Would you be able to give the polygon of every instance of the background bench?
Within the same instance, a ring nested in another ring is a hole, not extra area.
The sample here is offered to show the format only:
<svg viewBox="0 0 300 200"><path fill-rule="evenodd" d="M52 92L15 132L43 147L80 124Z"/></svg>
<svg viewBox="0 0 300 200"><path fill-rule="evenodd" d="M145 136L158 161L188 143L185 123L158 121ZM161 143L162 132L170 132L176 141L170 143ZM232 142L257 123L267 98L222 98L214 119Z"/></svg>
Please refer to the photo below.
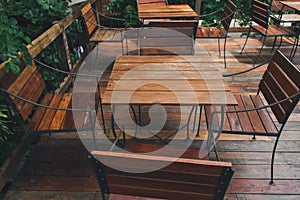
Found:
<svg viewBox="0 0 300 200"><path fill-rule="evenodd" d="M34 62L33 62L32 66L22 67L21 73L17 75L10 73L5 74L0 80L0 90L6 101L6 105L10 108L17 120L20 126L23 127L26 133L35 132L41 133L64 132L94 130L95 116L96 113L100 104L100 92L95 90L95 92L87 93L75 93L77 94L70 93L58 94L48 93L45 82L40 72ZM76 98L78 101L83 100L84 104L76 106L76 109L72 108L72 98ZM77 121L75 126L74 118Z"/></svg>

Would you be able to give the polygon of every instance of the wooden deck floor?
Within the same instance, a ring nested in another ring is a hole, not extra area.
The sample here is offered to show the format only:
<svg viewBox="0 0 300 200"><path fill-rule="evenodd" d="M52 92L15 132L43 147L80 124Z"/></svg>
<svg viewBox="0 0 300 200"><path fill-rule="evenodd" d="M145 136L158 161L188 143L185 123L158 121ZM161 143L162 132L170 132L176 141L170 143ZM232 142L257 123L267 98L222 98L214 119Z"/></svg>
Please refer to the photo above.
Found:
<svg viewBox="0 0 300 200"><path fill-rule="evenodd" d="M250 135L243 137L235 136L228 136L224 135L219 142L219 146L220 156L222 160L232 162L236 171L232 181L227 191L226 199L237 199L241 200L248 199L290 199L300 199L300 106L298 106L292 115L284 130L278 146L275 162L275 185L269 186L270 169L269 166L271 155L271 151L274 143L273 139L260 137L253 141ZM76 133L72 134L68 133L42 137L28 154L20 171L12 181L4 198L9 200L66 199L82 199L95 200L100 199L99 190L90 161L88 159L88 154ZM242 38L235 34L228 40L227 53L228 69L224 69L223 58L218 56L217 45L217 40L196 40L196 56L203 56L203 63L211 63L216 66L224 73L236 72L250 67L260 45L260 41L256 39L250 39L244 53L240 56L239 52L243 43L245 38ZM264 68L261 68L245 75L237 76L233 78L226 78L233 92L240 93L248 93L255 92L259 80ZM120 53L120 49L117 45L110 43L101 43L99 47L90 54L93 58L93 62L98 63L98 66L107 66ZM267 44L263 52L263 59L265 60L271 57L270 49L271 45ZM299 50L294 61L300 68L300 54ZM288 47L285 42L282 48L284 52L290 53ZM204 120L203 120L201 133L206 133ZM194 140L193 147L199 147L199 142Z"/></svg>

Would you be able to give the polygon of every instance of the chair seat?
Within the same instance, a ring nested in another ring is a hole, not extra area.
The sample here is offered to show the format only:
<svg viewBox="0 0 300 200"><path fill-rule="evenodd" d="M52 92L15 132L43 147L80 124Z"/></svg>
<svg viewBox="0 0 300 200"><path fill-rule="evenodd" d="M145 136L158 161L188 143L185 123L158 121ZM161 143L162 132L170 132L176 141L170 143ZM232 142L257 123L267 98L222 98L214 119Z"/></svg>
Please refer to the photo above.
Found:
<svg viewBox="0 0 300 200"><path fill-rule="evenodd" d="M88 113L86 112L82 112L68 111L53 109L49 109L42 107L38 107L32 118L30 122L32 130L41 132L44 131L49 132L61 131L80 130L91 129ZM42 105L54 107L59 108L72 108L72 101L73 93L67 93L65 94L46 94L41 103ZM76 92L76 101L80 101L80 98L87 98L88 94L84 93L78 94ZM80 108L84 109L88 109L88 107L85 103L85 105L76 105L76 109ZM95 100L95 94L89 93L90 97L94 96ZM76 126L75 127L74 118L76 122ZM89 102L92 103L92 101Z"/></svg>
<svg viewBox="0 0 300 200"><path fill-rule="evenodd" d="M226 37L226 33L224 28L222 27L198 27L197 32L197 36L195 37L200 38L224 38Z"/></svg>
<svg viewBox="0 0 300 200"><path fill-rule="evenodd" d="M271 15L269 16L275 20L280 20L280 21L285 23L286 22L299 22L300 20L300 14L283 14L281 19L279 19L280 17L280 15L276 14L275 15Z"/></svg>
<svg viewBox="0 0 300 200"><path fill-rule="evenodd" d="M226 113L226 116L224 118L224 123L222 133L239 134L253 135L254 133L257 135L278 136L278 132L277 128L272 119L267 109L262 109L262 110L234 113ZM264 106L263 102L260 97L261 96L255 95L251 95L247 96L241 95L236 95L235 97L238 102L238 106L227 106L226 111L242 110L256 108ZM206 116L209 123L211 121L212 113L216 111L220 110L219 106L206 106L205 108Z"/></svg>
<svg viewBox="0 0 300 200"><path fill-rule="evenodd" d="M102 42L104 41L108 42L108 41L112 42L116 41L114 42L122 41L122 32L121 30L105 29L99 28L101 29L97 29L93 34L90 39L91 42Z"/></svg>
<svg viewBox="0 0 300 200"><path fill-rule="evenodd" d="M267 34L265 28L259 25L256 25L251 27L256 30L262 34L262 35L271 36L295 36L295 33L286 27L285 27L278 25L269 25L267 32Z"/></svg>

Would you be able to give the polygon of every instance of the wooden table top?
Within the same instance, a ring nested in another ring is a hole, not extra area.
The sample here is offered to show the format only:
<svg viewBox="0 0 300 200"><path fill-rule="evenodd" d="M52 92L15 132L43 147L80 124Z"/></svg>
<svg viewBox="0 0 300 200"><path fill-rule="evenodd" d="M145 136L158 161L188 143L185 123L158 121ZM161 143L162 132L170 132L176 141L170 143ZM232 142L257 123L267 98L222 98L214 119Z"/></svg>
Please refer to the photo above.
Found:
<svg viewBox="0 0 300 200"><path fill-rule="evenodd" d="M193 105L197 104L202 105L236 105L237 103L226 82L223 80L222 75L218 69L200 61L199 56L121 56L116 59L105 91L103 97L102 103L108 105L114 104L148 105L156 104L169 105Z"/></svg>
<svg viewBox="0 0 300 200"><path fill-rule="evenodd" d="M280 3L284 5L297 11L300 11L300 1L281 1Z"/></svg>
<svg viewBox="0 0 300 200"><path fill-rule="evenodd" d="M146 19L153 19L170 18L179 17L190 18L194 18L198 16L196 12L187 4L182 4L162 5L156 5L155 7L148 4L138 4L138 14L139 18L143 20Z"/></svg>

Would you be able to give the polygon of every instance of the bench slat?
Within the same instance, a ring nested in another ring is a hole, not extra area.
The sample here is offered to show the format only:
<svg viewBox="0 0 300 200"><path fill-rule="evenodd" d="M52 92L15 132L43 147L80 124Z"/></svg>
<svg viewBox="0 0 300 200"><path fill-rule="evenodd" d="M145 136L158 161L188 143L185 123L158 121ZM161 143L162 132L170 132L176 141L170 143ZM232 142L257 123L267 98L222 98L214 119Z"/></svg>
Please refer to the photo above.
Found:
<svg viewBox="0 0 300 200"><path fill-rule="evenodd" d="M49 128L52 130L59 130L61 128L63 120L64 120L66 113L66 111L62 110L57 110L54 116L50 126ZM64 94L58 106L60 108L68 108L71 100L72 98L72 94L68 93L70 94Z"/></svg>
<svg viewBox="0 0 300 200"><path fill-rule="evenodd" d="M38 130L42 131L45 130L49 130L49 127L52 121L54 116L55 116L56 110L52 109L47 109L45 113L41 124L39 125ZM58 107L60 103L63 96L62 94L57 94L55 95L54 95L50 104L49 105L54 107Z"/></svg>
<svg viewBox="0 0 300 200"><path fill-rule="evenodd" d="M34 124L33 129L33 130L37 130L40 124L47 109L42 107L39 107L34 114L31 120L32 123ZM49 105L54 95L55 94L46 94L41 102L42 105Z"/></svg>

